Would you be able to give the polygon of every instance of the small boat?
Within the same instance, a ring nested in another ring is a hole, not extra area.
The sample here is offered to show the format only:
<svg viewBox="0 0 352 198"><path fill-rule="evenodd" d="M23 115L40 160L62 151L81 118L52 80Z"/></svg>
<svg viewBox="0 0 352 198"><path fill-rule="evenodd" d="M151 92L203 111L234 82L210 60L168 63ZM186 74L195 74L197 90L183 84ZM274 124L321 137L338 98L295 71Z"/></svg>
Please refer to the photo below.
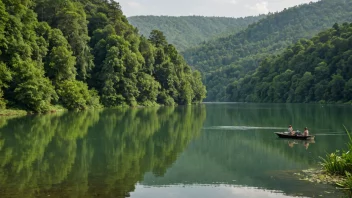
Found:
<svg viewBox="0 0 352 198"><path fill-rule="evenodd" d="M301 135L292 135L288 132L275 132L275 134L277 134L279 138L287 138L292 139L307 140L312 140L316 137L312 135L305 136Z"/></svg>

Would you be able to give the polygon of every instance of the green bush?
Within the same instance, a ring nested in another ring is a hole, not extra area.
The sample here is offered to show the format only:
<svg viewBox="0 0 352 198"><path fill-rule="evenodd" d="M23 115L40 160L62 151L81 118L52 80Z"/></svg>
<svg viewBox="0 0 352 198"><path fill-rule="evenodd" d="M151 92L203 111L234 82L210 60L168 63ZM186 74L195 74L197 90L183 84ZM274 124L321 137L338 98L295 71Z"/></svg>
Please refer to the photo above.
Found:
<svg viewBox="0 0 352 198"><path fill-rule="evenodd" d="M326 156L326 159L322 159L323 161L322 165L325 171L326 171L331 174L336 175L341 175L346 177L347 178L343 181L336 184L340 186L351 190L352 190L352 174L351 176L352 170L352 137L346 128L346 134L347 132L350 142L349 140L348 147L348 151L341 151L343 152L337 151Z"/></svg>
<svg viewBox="0 0 352 198"><path fill-rule="evenodd" d="M342 187L345 188L349 189L351 191L352 189L352 177L351 173L347 172L345 172L346 178L345 180L339 183L337 183L337 185ZM351 196L351 192L350 193Z"/></svg>
<svg viewBox="0 0 352 198"><path fill-rule="evenodd" d="M166 93L164 92L166 91L162 91L158 96L158 98L157 102L160 104L166 105L167 106L171 106L175 105L175 102L173 98Z"/></svg>
<svg viewBox="0 0 352 198"><path fill-rule="evenodd" d="M50 80L44 76L44 71L38 66L36 62L28 60L26 61L21 60L18 55L13 61L14 73L14 82L12 89L13 89L14 99L18 105L23 106L27 109L37 112L45 112L49 110L52 101L57 99L57 96Z"/></svg>
<svg viewBox="0 0 352 198"><path fill-rule="evenodd" d="M323 167L327 172L331 174L344 175L346 171L351 172L352 172L352 154L349 152L342 152L340 155L340 151L336 151L335 153L332 153L326 156L326 159L323 159L323 164L322 162Z"/></svg>
<svg viewBox="0 0 352 198"><path fill-rule="evenodd" d="M60 100L60 101L66 108L74 110L81 110L86 109L89 107L96 107L100 106L99 100L99 96L95 90L89 90L87 85L83 82L74 80L75 81L69 81L69 80L58 84L58 88L57 92L59 96Z"/></svg>

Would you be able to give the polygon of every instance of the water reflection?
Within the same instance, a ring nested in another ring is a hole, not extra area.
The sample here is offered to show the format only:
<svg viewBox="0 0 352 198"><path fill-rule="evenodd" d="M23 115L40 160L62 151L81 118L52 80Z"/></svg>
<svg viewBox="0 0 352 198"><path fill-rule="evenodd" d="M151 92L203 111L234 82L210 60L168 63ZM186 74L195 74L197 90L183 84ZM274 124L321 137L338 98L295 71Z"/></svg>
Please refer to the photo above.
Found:
<svg viewBox="0 0 352 198"><path fill-rule="evenodd" d="M317 166L318 156L324 154L325 150L320 150L319 144L322 143L327 150L336 148L336 144L329 147L329 141L322 139L316 144L312 141L296 141L297 145L293 149L287 145L292 142L276 138L275 134L255 130L246 132L235 133L232 131L204 130L202 136L191 144L188 148L163 178L155 178L152 174L147 174L141 184L145 186L149 186L154 187L167 185L182 186L188 186L193 184L204 185L225 184L231 187L242 188L239 186L246 187L254 187L267 190L267 194L278 191L282 195L276 197L295 196L315 197L321 194L325 197L335 197L340 193L332 186L321 184L316 184L305 181L301 181L294 175L300 171ZM210 193L213 197L221 197L221 192L215 190ZM309 150L305 149L309 143ZM242 197L256 197L248 195Z"/></svg>
<svg viewBox="0 0 352 198"><path fill-rule="evenodd" d="M8 120L0 130L0 191L1 197L89 197L124 197L134 190L136 183L142 179L145 172L152 172L158 176L164 175L166 171L174 162L191 140L200 135L200 130L206 117L204 107L180 107L178 108L156 108L95 111L89 111L78 113L68 113L19 118Z"/></svg>
<svg viewBox="0 0 352 198"><path fill-rule="evenodd" d="M207 107L208 116L204 127L225 126L237 126L266 127L278 127L286 130L288 125L293 125L297 129L303 131L304 127L308 127L310 134L331 133L342 133L345 131L343 125L352 131L351 115L352 107L351 105L331 105L309 104L258 104L236 103L229 104L227 103L214 103L216 104L209 103Z"/></svg>
<svg viewBox="0 0 352 198"><path fill-rule="evenodd" d="M158 187L148 187L137 184L136 191L132 193L132 197L139 198L165 197L166 194L170 198L192 198L197 197L204 198L225 197L254 198L263 198L261 197L270 198L287 198L293 196L288 196L279 191L261 189L250 187L240 186L224 185L191 185L187 188L182 186L174 185ZM214 191L217 191L217 194L214 194ZM297 195L300 197L305 197L303 196Z"/></svg>
<svg viewBox="0 0 352 198"><path fill-rule="evenodd" d="M295 145L300 146L302 145L307 151L308 149L310 144L314 144L316 142L313 140L304 140L306 141L300 140L302 141L298 140L290 140L288 141L287 142L287 143L290 148L294 148Z"/></svg>
<svg viewBox="0 0 352 198"><path fill-rule="evenodd" d="M0 120L0 195L5 198L34 197L73 197L172 197L173 193L181 197L227 197L232 196L249 197L244 195L275 197L299 196L314 197L321 195L325 197L337 197L334 187L322 184L314 184L294 178L294 173L317 165L319 157L336 150L345 148L347 137L343 132L343 123L350 129L351 106L335 106L270 104L240 104L211 104L189 107L118 109L99 110L76 113L66 113ZM285 130L289 123L300 128L308 126L311 134L316 135L316 141L302 141L279 139L273 132Z"/></svg>
<svg viewBox="0 0 352 198"><path fill-rule="evenodd" d="M145 186L182 185L201 184L226 184L232 186L246 186L275 191L279 190L283 195L314 197L321 195L325 197L339 197L339 192L332 186L312 183L298 180L294 174L308 168L317 167L319 160L319 156L324 156L329 152L344 148L347 140L343 132L343 124L350 124L351 114L351 106L331 106L323 108L317 105L255 104L207 104L207 118L204 125L202 136L193 142L163 178L156 178L148 173L141 184ZM319 134L314 141L289 141L277 138L273 132L286 128L289 123L300 128L309 126L311 134ZM214 197L221 197L219 192L215 190L210 194Z"/></svg>

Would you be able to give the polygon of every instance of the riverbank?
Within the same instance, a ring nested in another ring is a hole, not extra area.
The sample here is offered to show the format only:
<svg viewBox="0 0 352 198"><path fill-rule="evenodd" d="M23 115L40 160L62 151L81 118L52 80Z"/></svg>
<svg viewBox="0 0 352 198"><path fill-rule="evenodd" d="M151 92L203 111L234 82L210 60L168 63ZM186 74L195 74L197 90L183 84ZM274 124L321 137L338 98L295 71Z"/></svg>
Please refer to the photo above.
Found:
<svg viewBox="0 0 352 198"><path fill-rule="evenodd" d="M36 114L35 112L29 111L18 109L0 109L0 117L17 117L29 115ZM53 106L46 112L44 113L53 113L67 111L67 109L66 109L61 106L57 105L58 106Z"/></svg>
<svg viewBox="0 0 352 198"><path fill-rule="evenodd" d="M15 116L24 116L28 114L28 112L24 110L20 110L6 109L1 110L0 108L0 116L12 117Z"/></svg>
<svg viewBox="0 0 352 198"><path fill-rule="evenodd" d="M342 176L338 175L334 175L330 174L322 169L307 169L309 170L304 170L299 173L295 173L296 176L301 180L307 181L315 183L329 184L339 186L336 184L338 184L342 183L346 181L346 178Z"/></svg>
<svg viewBox="0 0 352 198"><path fill-rule="evenodd" d="M309 170L304 170L299 173L295 173L294 175L298 177L299 180L307 181L312 183L319 184L323 184L335 186L336 189L341 191L342 192L343 192L346 197L352 197L352 191L350 187L347 183L350 182L348 176L337 175L335 174L331 174L323 169L307 169Z"/></svg>
<svg viewBox="0 0 352 198"><path fill-rule="evenodd" d="M347 151L341 151L337 150L336 152L329 154L324 158L322 158L321 169L311 169L303 171L300 173L296 173L300 180L304 180L316 183L331 184L336 185L338 189L346 190L348 195L352 195L352 151L352 136L345 127L346 132L349 138L349 143L347 144L348 148Z"/></svg>
<svg viewBox="0 0 352 198"><path fill-rule="evenodd" d="M57 106L51 106L49 110L45 112L41 113L37 113L32 111L21 110L13 109L0 109L0 117L8 117L21 116L37 114L41 114L54 113L58 112L69 111L69 110L65 108L59 105L55 105ZM165 107L167 105L163 105L156 103L146 103L148 104L132 106L124 105L113 107L103 107L103 106L88 108L83 110L82 111L86 110L95 109L102 109L106 108L113 109L132 108L130 109L139 108L161 107ZM192 105L198 105L203 103L196 102L196 103L189 104ZM170 105L175 107L180 105L177 104L173 104L175 105ZM82 110L70 110L71 111L80 111ZM190 105L185 105L185 106L189 106Z"/></svg>

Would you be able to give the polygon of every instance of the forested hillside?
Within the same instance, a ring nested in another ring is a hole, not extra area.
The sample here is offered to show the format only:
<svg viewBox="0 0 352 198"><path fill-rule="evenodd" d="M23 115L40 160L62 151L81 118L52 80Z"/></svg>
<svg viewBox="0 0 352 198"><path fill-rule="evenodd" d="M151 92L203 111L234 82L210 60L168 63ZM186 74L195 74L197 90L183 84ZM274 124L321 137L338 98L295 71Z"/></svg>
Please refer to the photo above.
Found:
<svg viewBox="0 0 352 198"><path fill-rule="evenodd" d="M183 16L179 17L169 16L134 16L128 18L129 22L134 26L138 28L140 33L146 36L148 36L152 30L156 29L162 31L166 37L169 42L174 45L179 50L183 51L196 45L200 44L202 42L207 41L219 36L226 36L247 28L251 24L260 20L266 16L264 15L260 15L258 16L253 16L242 18L213 17L193 16Z"/></svg>
<svg viewBox="0 0 352 198"><path fill-rule="evenodd" d="M352 24L346 23L342 25L335 24L332 29L320 33L310 40L302 39L295 44L286 49L283 53L278 56L274 56L268 57L263 61L254 74L248 75L235 81L227 88L227 92L230 96L231 100L236 101L259 102L300 102L298 103L307 102L347 102L352 103Z"/></svg>
<svg viewBox="0 0 352 198"><path fill-rule="evenodd" d="M261 20L257 23L251 25L246 29L236 34L205 43L196 48L188 50L183 53L187 62L195 68L202 71L206 77L205 82L208 92L208 101L226 101L230 100L225 93L226 86L233 81L256 69L263 58L269 55L279 53L291 44L302 38L310 38L319 32L330 27L335 23L340 23L352 21L352 0L321 0L321 1L293 7L278 13L269 14L266 18Z"/></svg>
<svg viewBox="0 0 352 198"><path fill-rule="evenodd" d="M51 0L25 0L17 1L1 0L0 5L0 109L15 107L37 112L49 111L53 105L61 105L69 109L83 109L103 105L107 107L126 105L134 106L139 105L155 105L156 103L169 105L178 104L188 104L201 101L205 96L205 88L202 83L200 74L196 71L193 72L176 50L173 45L168 44L162 32L154 30L149 38L141 37L133 26L129 24L118 3L114 1L100 0L67 0L63 1Z"/></svg>

